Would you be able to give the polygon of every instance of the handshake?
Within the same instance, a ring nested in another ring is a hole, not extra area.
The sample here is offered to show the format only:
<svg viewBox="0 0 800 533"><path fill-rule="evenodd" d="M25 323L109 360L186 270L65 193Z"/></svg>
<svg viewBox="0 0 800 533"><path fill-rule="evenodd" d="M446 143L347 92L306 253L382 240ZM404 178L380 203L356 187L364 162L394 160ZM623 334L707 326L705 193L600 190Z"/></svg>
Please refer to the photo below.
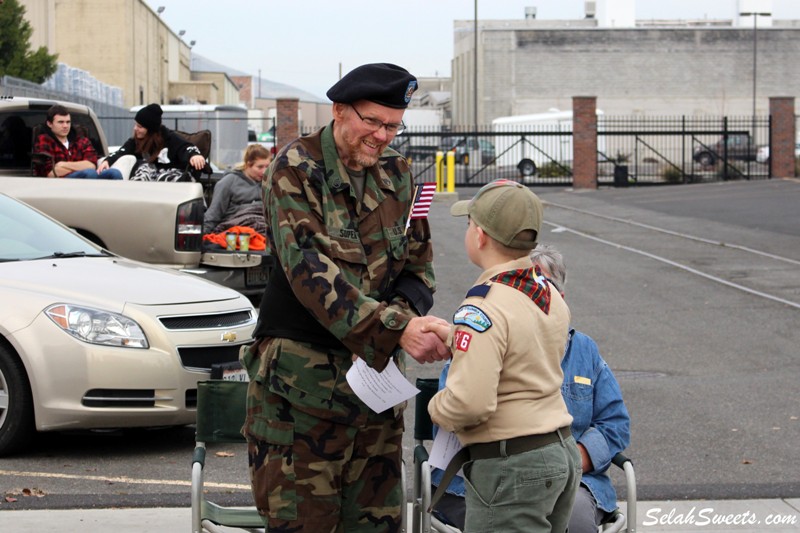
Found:
<svg viewBox="0 0 800 533"><path fill-rule="evenodd" d="M446 320L433 316L412 317L404 331L399 342L401 348L419 363L431 363L448 359L452 356L448 340L451 334L451 326Z"/></svg>

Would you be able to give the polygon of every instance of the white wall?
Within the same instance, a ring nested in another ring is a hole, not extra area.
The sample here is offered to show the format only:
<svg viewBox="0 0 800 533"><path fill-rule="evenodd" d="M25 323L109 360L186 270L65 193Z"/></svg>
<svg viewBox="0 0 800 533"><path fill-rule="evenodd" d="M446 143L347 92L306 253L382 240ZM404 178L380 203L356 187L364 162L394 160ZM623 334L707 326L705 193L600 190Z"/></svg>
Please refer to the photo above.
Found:
<svg viewBox="0 0 800 533"><path fill-rule="evenodd" d="M635 6L635 0L597 0L597 17L599 27L614 28L634 28L636 23Z"/></svg>

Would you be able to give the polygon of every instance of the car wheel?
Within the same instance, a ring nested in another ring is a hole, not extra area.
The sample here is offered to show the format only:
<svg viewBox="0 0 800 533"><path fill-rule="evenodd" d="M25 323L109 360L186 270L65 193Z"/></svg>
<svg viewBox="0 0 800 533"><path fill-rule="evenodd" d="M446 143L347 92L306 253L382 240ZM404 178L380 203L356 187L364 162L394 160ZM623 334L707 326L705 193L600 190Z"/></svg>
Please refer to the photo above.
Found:
<svg viewBox="0 0 800 533"><path fill-rule="evenodd" d="M33 402L28 379L22 363L13 351L0 343L0 456L12 453L29 443L35 433Z"/></svg>
<svg viewBox="0 0 800 533"><path fill-rule="evenodd" d="M708 152L703 152L697 155L697 160L701 165L706 166L712 166L715 162L714 156Z"/></svg>
<svg viewBox="0 0 800 533"><path fill-rule="evenodd" d="M537 168L535 163L530 159L525 158L520 161L517 167L520 173L524 177L528 177L533 176L536 172Z"/></svg>

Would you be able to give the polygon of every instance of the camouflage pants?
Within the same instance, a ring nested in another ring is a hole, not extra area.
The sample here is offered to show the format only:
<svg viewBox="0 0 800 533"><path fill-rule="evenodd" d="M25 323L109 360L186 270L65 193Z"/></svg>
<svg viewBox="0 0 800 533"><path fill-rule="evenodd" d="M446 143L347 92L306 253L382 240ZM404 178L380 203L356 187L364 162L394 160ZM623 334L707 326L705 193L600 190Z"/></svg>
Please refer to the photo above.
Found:
<svg viewBox="0 0 800 533"><path fill-rule="evenodd" d="M292 341L274 339L261 341L244 349L240 358L250 374L248 394L248 414L243 433L247 437L251 482L255 502L270 533L306 531L315 533L366 532L399 532L404 497L401 484L401 465L403 418L388 412L382 415L370 414L346 383L344 375L351 364L349 353L318 351ZM291 366L294 361L302 361L301 366Z"/></svg>

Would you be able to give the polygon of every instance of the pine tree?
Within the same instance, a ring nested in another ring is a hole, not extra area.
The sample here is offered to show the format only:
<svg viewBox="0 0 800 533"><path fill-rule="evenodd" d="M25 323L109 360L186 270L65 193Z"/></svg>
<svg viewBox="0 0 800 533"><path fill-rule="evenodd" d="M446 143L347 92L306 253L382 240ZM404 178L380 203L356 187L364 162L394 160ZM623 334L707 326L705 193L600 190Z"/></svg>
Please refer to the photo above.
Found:
<svg viewBox="0 0 800 533"><path fill-rule="evenodd" d="M34 52L30 51L30 38L32 34L31 24L24 18L25 8L16 0L0 0L0 55L0 77L7 75L32 81L36 83L42 83L56 71L57 65L57 54L49 55L47 47L42 46Z"/></svg>

